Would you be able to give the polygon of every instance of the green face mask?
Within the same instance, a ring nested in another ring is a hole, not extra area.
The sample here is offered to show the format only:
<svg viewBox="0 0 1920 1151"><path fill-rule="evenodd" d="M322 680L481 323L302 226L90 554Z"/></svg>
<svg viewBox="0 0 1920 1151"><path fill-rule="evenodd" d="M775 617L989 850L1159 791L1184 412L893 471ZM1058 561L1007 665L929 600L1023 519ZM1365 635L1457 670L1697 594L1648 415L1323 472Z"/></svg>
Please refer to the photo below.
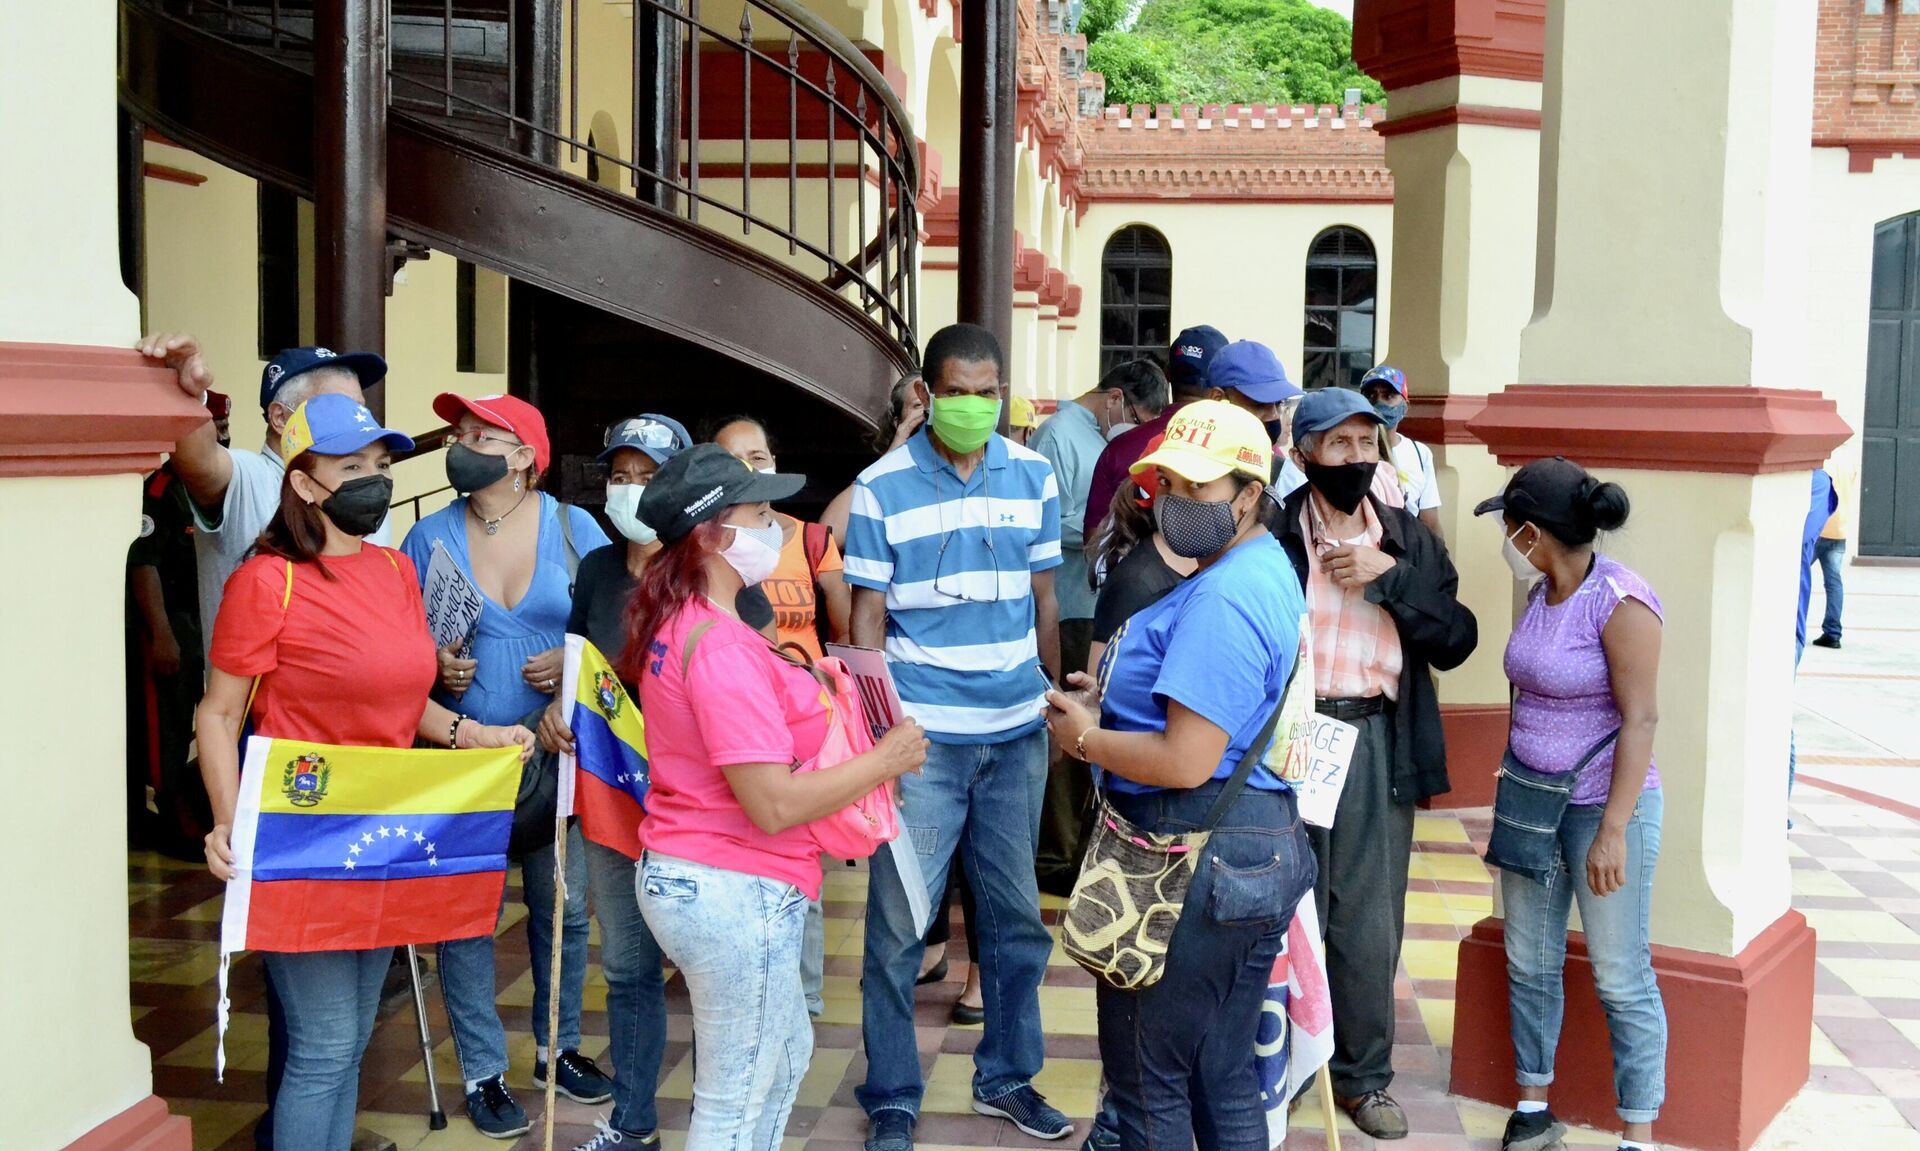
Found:
<svg viewBox="0 0 1920 1151"><path fill-rule="evenodd" d="M966 395L949 397L936 397L932 400L930 420L933 433L952 451L965 454L981 449L997 428L1001 403L997 397Z"/></svg>

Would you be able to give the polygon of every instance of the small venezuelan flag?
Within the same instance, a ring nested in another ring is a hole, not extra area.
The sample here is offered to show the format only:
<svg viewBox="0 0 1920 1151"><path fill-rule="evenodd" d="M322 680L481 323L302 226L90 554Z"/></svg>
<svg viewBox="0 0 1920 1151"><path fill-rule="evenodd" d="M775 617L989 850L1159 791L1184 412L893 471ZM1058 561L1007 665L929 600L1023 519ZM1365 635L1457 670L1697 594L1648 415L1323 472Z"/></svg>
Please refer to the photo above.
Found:
<svg viewBox="0 0 1920 1151"><path fill-rule="evenodd" d="M649 774L643 723L637 705L601 652L583 637L567 635L561 699L573 701L569 719L576 752L562 756L560 767L559 810L562 816L578 814L583 837L635 859L640 855L638 829L648 788Z"/></svg>
<svg viewBox="0 0 1920 1151"><path fill-rule="evenodd" d="M232 835L236 875L228 886L222 928L222 950L311 951L361 949L466 938L493 933L507 869L505 855L521 770L519 749L417 750L330 746L253 736L248 741Z"/></svg>

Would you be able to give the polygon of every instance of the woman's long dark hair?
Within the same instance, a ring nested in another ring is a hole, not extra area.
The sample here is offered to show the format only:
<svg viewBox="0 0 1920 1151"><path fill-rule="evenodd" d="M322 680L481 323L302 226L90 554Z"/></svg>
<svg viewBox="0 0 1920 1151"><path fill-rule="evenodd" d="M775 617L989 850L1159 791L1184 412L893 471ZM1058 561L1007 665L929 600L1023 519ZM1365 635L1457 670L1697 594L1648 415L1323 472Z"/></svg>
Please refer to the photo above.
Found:
<svg viewBox="0 0 1920 1151"><path fill-rule="evenodd" d="M1141 507L1138 487L1130 477L1116 492L1111 502L1106 519L1098 536L1086 544L1089 583L1098 588L1098 573L1110 573L1119 562L1137 546L1150 540L1157 529L1151 507Z"/></svg>
<svg viewBox="0 0 1920 1151"><path fill-rule="evenodd" d="M273 556L304 564L318 562L327 537L325 516L318 506L303 499L293 486L292 476L295 471L305 472L310 478L320 457L308 450L287 463L281 486L279 505L273 517L254 545L254 553ZM324 578L335 578L322 563L318 565Z"/></svg>
<svg viewBox="0 0 1920 1151"><path fill-rule="evenodd" d="M617 672L626 682L638 684L642 673L653 661L650 649L654 638L688 602L707 593L707 577L704 564L708 555L719 551L726 526L717 518L698 524L690 534L664 546L648 563L639 578L626 613L627 638Z"/></svg>

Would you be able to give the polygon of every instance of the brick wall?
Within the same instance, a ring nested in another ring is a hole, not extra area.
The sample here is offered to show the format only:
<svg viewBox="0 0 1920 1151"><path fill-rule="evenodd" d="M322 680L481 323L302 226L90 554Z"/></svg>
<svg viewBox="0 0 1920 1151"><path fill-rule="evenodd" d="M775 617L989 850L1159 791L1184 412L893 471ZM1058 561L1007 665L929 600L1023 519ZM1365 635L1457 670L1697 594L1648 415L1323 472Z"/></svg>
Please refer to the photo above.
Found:
<svg viewBox="0 0 1920 1151"><path fill-rule="evenodd" d="M1392 196L1392 179L1384 159L1384 141L1372 128L1385 115L1381 106L1189 105L1109 107L1088 136L1080 192L1082 200L1195 199L1333 200L1388 201Z"/></svg>
<svg viewBox="0 0 1920 1151"><path fill-rule="evenodd" d="M1902 141L1920 144L1920 3L1910 0L1819 0L1812 135L1817 146Z"/></svg>

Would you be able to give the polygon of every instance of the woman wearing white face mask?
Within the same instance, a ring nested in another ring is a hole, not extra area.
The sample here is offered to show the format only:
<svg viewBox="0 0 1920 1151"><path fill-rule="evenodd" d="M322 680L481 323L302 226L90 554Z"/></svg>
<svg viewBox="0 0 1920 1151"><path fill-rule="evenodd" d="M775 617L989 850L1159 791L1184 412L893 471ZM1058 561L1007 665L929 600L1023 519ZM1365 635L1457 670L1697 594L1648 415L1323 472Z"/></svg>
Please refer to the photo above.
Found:
<svg viewBox="0 0 1920 1151"><path fill-rule="evenodd" d="M777 1148L812 1050L812 1036L799 973L805 905L821 893L820 846L806 824L845 807L887 781L920 767L928 743L910 719L891 730L872 750L836 765L799 773L794 766L819 756L832 714L816 679L740 621L731 606L740 588L765 580L778 563L781 532L767 500L788 498L805 483L801 476L757 473L717 445L700 445L674 456L653 476L639 509L665 546L641 575L619 672L639 684L638 698L647 723L650 778L639 895L642 913L665 953L688 982L698 1051L688 1147Z"/></svg>
<svg viewBox="0 0 1920 1151"><path fill-rule="evenodd" d="M1663 609L1649 584L1630 568L1595 550L1596 533L1624 527L1630 505L1624 491L1560 457L1533 462L1517 472L1502 493L1479 504L1475 514L1503 513L1503 556L1517 578L1530 585L1526 608L1505 650L1505 670L1515 689L1509 748L1502 771L1487 859L1501 869L1519 1105L1503 1135L1502 1151L1542 1151L1558 1147L1565 1129L1546 1106L1564 1005L1562 981L1570 905L1578 901L1597 988L1612 1039L1617 1110L1624 1126L1623 1151L1652 1148L1651 1128L1664 1098L1667 1022L1650 957L1649 914L1662 825L1662 790L1653 759Z"/></svg>

